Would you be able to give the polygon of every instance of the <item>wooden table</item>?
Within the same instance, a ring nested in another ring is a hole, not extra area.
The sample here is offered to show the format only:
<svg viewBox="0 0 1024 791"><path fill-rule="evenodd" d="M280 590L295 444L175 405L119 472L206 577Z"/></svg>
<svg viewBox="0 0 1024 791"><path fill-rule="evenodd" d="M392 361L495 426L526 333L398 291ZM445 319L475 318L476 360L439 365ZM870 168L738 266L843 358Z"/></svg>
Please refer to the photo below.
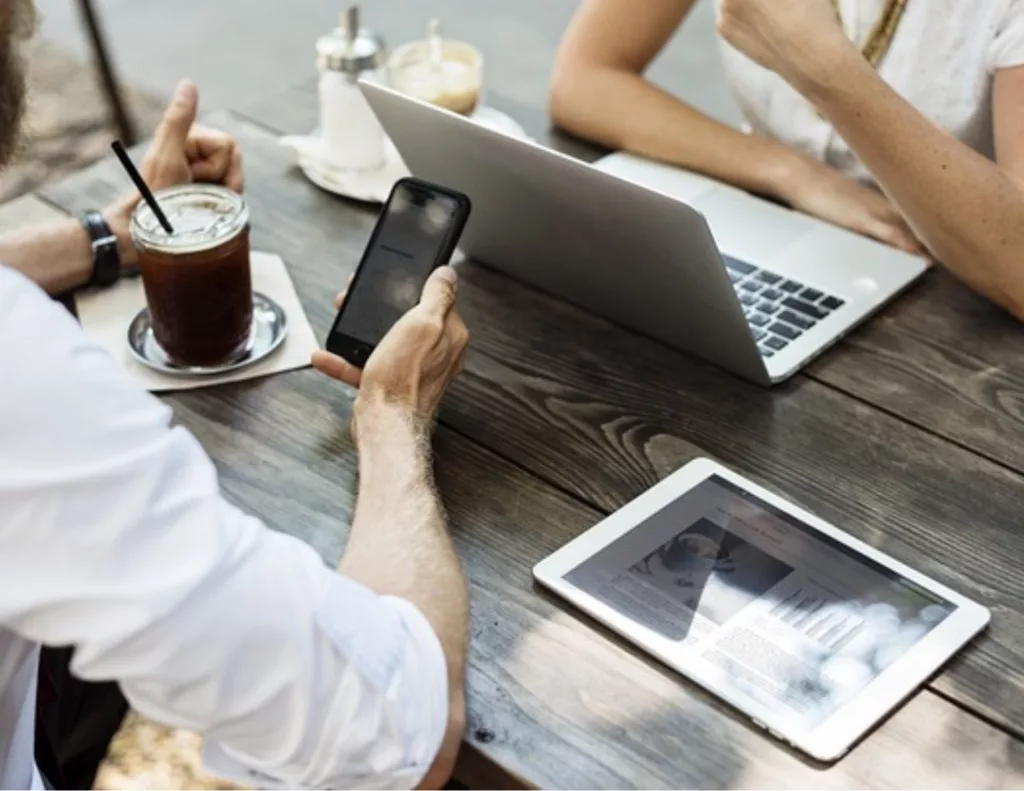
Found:
<svg viewBox="0 0 1024 791"><path fill-rule="evenodd" d="M939 271L793 381L769 391L613 325L478 265L462 267L461 309L475 336L465 372L443 405L436 441L438 479L472 588L472 641L468 674L469 728L456 776L483 787L1024 787L1024 530L1024 338L1018 325ZM843 760L831 767L815 766L770 740L711 698L532 585L531 565L696 455L711 455L887 552L992 608L991 630ZM356 457L347 429L353 394L309 370L165 398L217 463L226 495L280 530L305 538L332 564L342 553L354 492ZM323 193L304 179L275 137L311 128L315 112L313 84L239 115L220 113L208 120L238 136L244 149L255 246L284 256L308 316L322 338L333 316L331 297L355 266L377 212ZM53 210L79 211L121 194L125 176L109 161L23 199L0 224ZM593 153L550 133L540 110L502 103L537 137L585 156Z"/></svg>

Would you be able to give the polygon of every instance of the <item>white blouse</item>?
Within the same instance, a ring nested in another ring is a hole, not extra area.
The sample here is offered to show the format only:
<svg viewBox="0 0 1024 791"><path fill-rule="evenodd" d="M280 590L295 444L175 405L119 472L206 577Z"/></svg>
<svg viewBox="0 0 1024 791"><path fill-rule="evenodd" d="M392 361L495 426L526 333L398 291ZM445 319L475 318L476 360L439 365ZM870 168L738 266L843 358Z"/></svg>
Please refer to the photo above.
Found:
<svg viewBox="0 0 1024 791"><path fill-rule="evenodd" d="M935 123L983 155L993 158L993 136L991 98L993 74L1001 69L1024 65L1024 0L909 0L890 48L878 70L887 83ZM774 73L756 64L724 42L720 43L727 76L750 130L798 148L859 180L872 183L871 175L833 129L800 94ZM840 0L846 34L857 44L863 44L884 9L886 0Z"/></svg>

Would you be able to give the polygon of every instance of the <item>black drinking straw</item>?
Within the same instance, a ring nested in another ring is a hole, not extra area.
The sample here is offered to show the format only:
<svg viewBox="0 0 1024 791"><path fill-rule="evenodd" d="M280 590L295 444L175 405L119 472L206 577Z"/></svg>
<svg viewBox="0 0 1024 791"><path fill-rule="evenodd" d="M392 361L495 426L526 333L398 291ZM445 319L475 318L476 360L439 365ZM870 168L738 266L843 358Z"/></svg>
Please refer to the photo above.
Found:
<svg viewBox="0 0 1024 791"><path fill-rule="evenodd" d="M112 148L115 154L144 199L151 209L165 231L171 236L174 232L173 228L157 202L153 194L134 165L123 145L118 139L112 143Z"/></svg>

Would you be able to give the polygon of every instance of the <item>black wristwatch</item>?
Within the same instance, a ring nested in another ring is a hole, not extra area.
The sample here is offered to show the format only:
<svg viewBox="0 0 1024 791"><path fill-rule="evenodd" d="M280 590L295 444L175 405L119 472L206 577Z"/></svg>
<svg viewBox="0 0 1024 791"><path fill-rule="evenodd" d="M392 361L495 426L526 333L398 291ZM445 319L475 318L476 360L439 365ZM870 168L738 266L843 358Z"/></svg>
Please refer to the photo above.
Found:
<svg viewBox="0 0 1024 791"><path fill-rule="evenodd" d="M87 285L91 287L105 287L113 284L118 280L121 274L121 261L117 238L112 231L100 212L94 210L85 212L81 219L83 225L90 237L93 256L93 270L92 275Z"/></svg>

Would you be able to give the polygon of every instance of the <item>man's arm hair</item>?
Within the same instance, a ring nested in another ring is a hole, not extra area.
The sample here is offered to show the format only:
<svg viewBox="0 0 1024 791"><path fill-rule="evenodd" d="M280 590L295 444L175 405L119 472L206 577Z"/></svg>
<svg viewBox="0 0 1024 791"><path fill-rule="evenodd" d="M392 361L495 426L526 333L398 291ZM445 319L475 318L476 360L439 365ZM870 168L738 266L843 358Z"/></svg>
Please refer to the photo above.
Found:
<svg viewBox="0 0 1024 791"><path fill-rule="evenodd" d="M380 594L402 597L418 608L434 629L444 651L448 669L449 706L448 729L438 757L422 783L425 788L443 784L450 775L465 726L464 673L468 639L469 600L467 586L446 525L446 519L434 484L429 441L429 423L401 408L380 403L359 413L355 429L360 452L360 481L356 509L348 544L338 571Z"/></svg>

